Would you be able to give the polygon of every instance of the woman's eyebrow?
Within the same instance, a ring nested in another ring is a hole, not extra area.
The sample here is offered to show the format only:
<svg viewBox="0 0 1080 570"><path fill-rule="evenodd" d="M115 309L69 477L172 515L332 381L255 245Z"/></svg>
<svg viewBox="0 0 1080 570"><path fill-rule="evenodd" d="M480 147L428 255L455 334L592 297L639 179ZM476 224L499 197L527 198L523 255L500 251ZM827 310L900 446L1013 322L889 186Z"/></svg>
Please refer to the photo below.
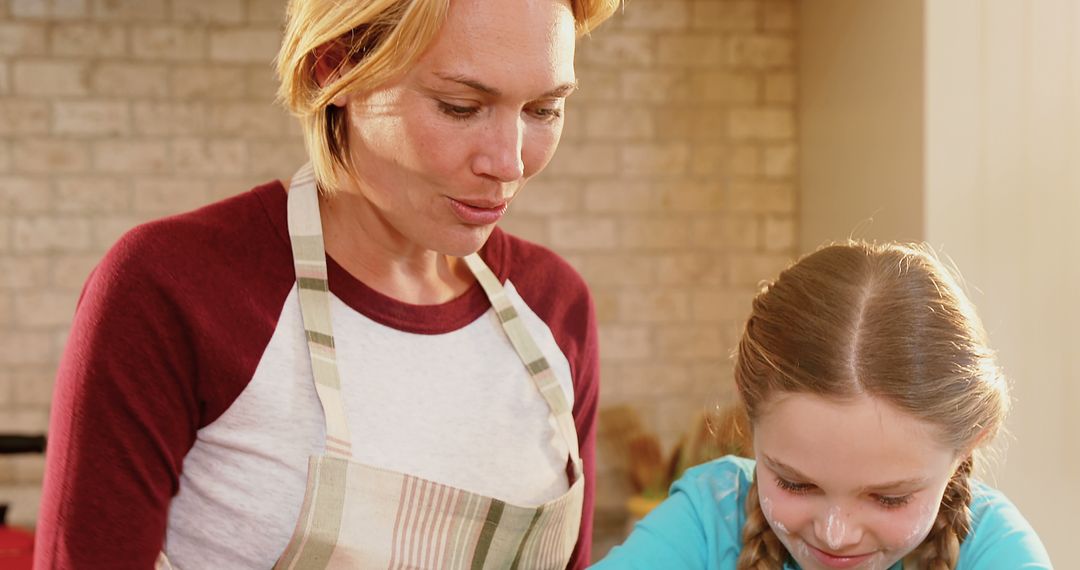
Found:
<svg viewBox="0 0 1080 570"><path fill-rule="evenodd" d="M545 98L560 98L567 97L576 90L578 85L575 81L570 83L565 83L547 92L542 96Z"/></svg>
<svg viewBox="0 0 1080 570"><path fill-rule="evenodd" d="M447 74L436 72L434 75L440 79L460 84L482 93L495 97L501 96L502 92L497 88L487 85L476 79L467 76ZM568 82L560 85L544 93L540 98L559 98L566 97L577 88L577 82Z"/></svg>
<svg viewBox="0 0 1080 570"><path fill-rule="evenodd" d="M473 78L460 75L450 75L437 72L433 75L443 80L457 83L463 85L480 92L497 97L501 95L501 91L493 87L487 85Z"/></svg>

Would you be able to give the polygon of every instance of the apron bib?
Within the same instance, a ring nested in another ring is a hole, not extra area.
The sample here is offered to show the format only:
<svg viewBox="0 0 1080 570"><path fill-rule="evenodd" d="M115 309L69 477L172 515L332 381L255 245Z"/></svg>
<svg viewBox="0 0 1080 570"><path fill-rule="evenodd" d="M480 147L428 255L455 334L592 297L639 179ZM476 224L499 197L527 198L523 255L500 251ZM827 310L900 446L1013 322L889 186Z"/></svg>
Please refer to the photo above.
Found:
<svg viewBox="0 0 1080 570"><path fill-rule="evenodd" d="M582 511L584 482L576 432L569 404L548 363L509 300L501 283L476 253L463 258L494 307L503 328L550 409L569 450L568 474L572 474L569 490L560 497L537 507L521 506L413 476L372 467L351 460L351 441L342 400L331 321L326 262L316 185L310 163L301 168L293 178L288 195L288 221L302 313L316 388L326 422L325 454L310 458L306 495L293 536L274 568L311 570L328 568L477 569L509 568L564 569L577 542Z"/></svg>

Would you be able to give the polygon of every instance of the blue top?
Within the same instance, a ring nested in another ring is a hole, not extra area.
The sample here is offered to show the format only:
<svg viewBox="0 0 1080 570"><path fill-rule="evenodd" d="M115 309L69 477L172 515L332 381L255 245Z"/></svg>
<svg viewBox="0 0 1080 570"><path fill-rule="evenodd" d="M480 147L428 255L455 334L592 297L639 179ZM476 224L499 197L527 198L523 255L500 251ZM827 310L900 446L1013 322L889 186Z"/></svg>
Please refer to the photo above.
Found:
<svg viewBox="0 0 1080 570"><path fill-rule="evenodd" d="M745 521L745 499L752 482L755 464L753 460L729 456L690 469L672 486L670 497L637 524L625 543L612 549L608 556L592 567L598 569L734 569L741 549L741 531ZM957 570L1052 569L1048 554L1034 530L1017 509L1002 493L974 480L972 486L972 531L962 543ZM784 570L798 570L798 566L789 561ZM890 570L900 570L903 565L899 562Z"/></svg>

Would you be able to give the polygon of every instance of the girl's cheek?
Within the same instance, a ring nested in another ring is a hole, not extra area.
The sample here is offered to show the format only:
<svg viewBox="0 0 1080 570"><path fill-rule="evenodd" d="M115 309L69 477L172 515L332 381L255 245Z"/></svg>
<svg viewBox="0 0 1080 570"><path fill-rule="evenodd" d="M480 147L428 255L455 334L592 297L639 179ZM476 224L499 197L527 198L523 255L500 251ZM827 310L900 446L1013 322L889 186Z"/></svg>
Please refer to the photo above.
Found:
<svg viewBox="0 0 1080 570"><path fill-rule="evenodd" d="M865 570L886 570L894 564L888 560L888 558L883 551L879 551L864 563Z"/></svg>
<svg viewBox="0 0 1080 570"><path fill-rule="evenodd" d="M798 505L793 503L792 497L766 492L762 492L759 497L762 510L766 520L777 536L782 540L798 531Z"/></svg>
<svg viewBox="0 0 1080 570"><path fill-rule="evenodd" d="M899 512L879 511L879 517L869 524L875 531L879 546L891 559L898 560L915 550L924 540L933 526L937 512L936 505L929 501L918 499Z"/></svg>
<svg viewBox="0 0 1080 570"><path fill-rule="evenodd" d="M766 520L769 525L777 535L790 535L790 532L783 522L776 518L772 500L768 497L763 497L761 500L761 507Z"/></svg>
<svg viewBox="0 0 1080 570"><path fill-rule="evenodd" d="M906 554L910 552L923 542L931 530L937 515L937 505L927 501L923 501L917 507L917 514L914 519L908 522L906 530L898 549Z"/></svg>
<svg viewBox="0 0 1080 570"><path fill-rule="evenodd" d="M805 565L810 558L810 553L806 544L802 540L795 536L783 521L783 517L777 515L776 502L770 496L760 496L761 508L768 524L788 552L798 561Z"/></svg>

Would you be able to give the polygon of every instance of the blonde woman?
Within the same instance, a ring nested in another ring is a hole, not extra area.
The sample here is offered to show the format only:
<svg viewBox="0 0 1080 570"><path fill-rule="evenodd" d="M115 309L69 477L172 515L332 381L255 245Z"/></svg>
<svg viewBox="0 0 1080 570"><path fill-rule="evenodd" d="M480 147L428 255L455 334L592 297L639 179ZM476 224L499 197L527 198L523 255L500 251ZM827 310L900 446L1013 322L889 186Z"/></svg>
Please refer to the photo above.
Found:
<svg viewBox="0 0 1080 570"><path fill-rule="evenodd" d="M292 0L278 63L281 99L302 123L310 161L287 184L275 181L200 210L140 226L121 239L89 277L56 383L36 561L38 568L507 568L581 568L589 561L598 362L592 301L581 278L554 253L497 230L496 224L529 180L547 165L561 136L565 98L575 89L574 41L613 13L618 0Z"/></svg>
<svg viewBox="0 0 1080 570"><path fill-rule="evenodd" d="M1046 551L1030 525L1002 494L971 477L975 452L998 432L1008 408L1006 386L972 306L947 270L926 250L907 246L854 243L826 247L792 265L756 297L736 354L735 377L738 394L751 423L755 460L729 457L689 470L672 488L671 496L637 526L625 544L616 548L595 568L738 569L986 570L1051 568Z"/></svg>

